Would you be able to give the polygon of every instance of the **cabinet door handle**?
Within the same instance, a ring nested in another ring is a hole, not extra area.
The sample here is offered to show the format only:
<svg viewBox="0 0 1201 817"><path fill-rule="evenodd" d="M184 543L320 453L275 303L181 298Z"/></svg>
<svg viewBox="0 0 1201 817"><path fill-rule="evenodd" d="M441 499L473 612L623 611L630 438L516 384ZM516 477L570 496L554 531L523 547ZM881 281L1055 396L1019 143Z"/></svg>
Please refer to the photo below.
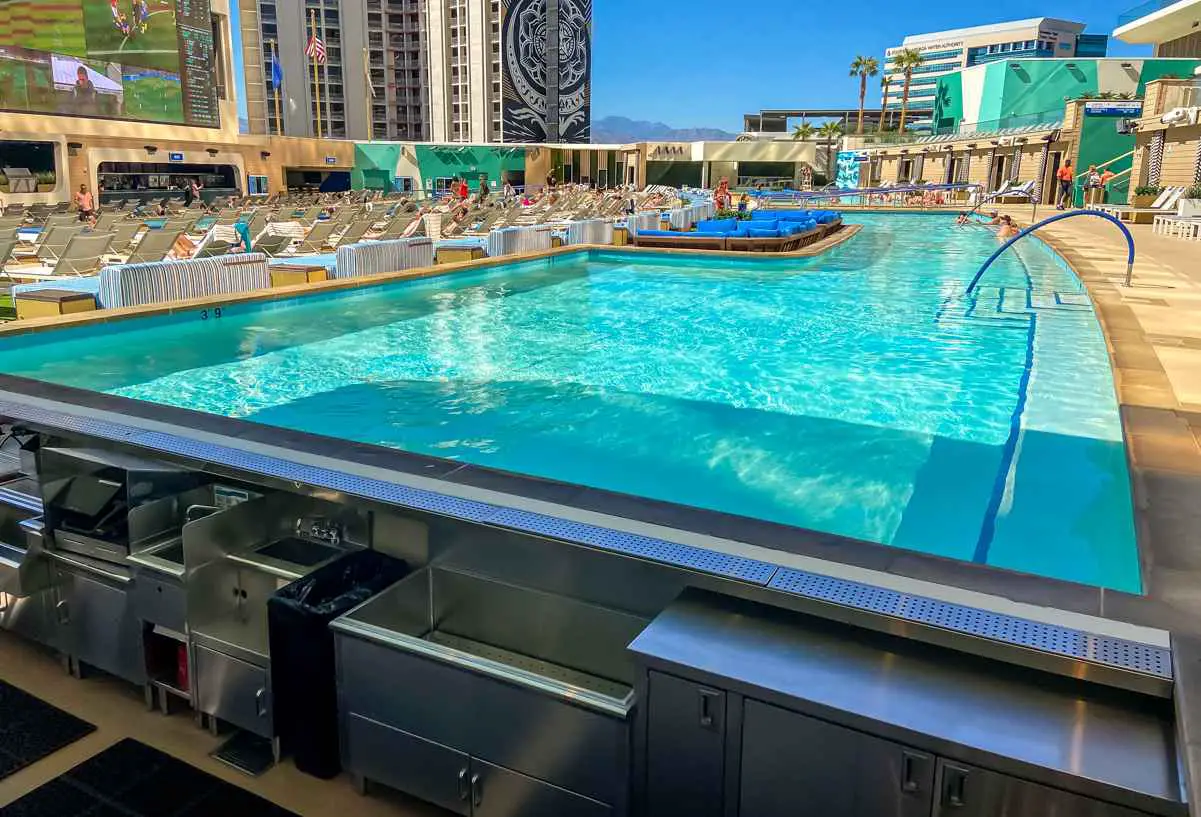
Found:
<svg viewBox="0 0 1201 817"><path fill-rule="evenodd" d="M256 691L255 695L256 713L258 717L265 717L267 713L265 698L265 688L261 688Z"/></svg>
<svg viewBox="0 0 1201 817"><path fill-rule="evenodd" d="M482 788L479 773L471 775L470 779L472 804L476 807L480 806L482 802Z"/></svg>
<svg viewBox="0 0 1201 817"><path fill-rule="evenodd" d="M467 800L469 796L468 784L467 780L468 770L465 766L458 772L459 795L459 799L463 801Z"/></svg>
<svg viewBox="0 0 1201 817"><path fill-rule="evenodd" d="M70 619L70 615L68 601L64 599L57 602L55 606L58 623L64 625L69 623Z"/></svg>
<svg viewBox="0 0 1201 817"><path fill-rule="evenodd" d="M711 729L716 728L715 704L721 694L717 691L703 688L698 691L699 713L699 724L702 728Z"/></svg>
<svg viewBox="0 0 1201 817"><path fill-rule="evenodd" d="M966 783L969 772L965 769L949 765L944 768L942 786L942 805L949 808L961 808L966 805L965 794Z"/></svg>
<svg viewBox="0 0 1201 817"><path fill-rule="evenodd" d="M922 782L920 778L923 770L930 761L930 757L921 753L902 751L901 790L906 793L916 793L922 789Z"/></svg>

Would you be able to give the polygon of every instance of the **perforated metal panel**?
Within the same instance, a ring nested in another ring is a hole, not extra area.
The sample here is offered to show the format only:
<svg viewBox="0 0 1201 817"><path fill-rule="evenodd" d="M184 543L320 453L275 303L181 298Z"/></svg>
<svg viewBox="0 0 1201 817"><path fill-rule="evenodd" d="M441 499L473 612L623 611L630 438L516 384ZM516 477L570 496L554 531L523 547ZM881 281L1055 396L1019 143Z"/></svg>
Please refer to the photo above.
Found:
<svg viewBox="0 0 1201 817"><path fill-rule="evenodd" d="M502 508L487 522L655 561L689 569L738 579L762 585L767 584L776 569L776 565L704 549L516 509Z"/></svg>
<svg viewBox="0 0 1201 817"><path fill-rule="evenodd" d="M870 611L962 634L984 638L1169 680L1173 677L1170 650L1111 637L1094 635L1070 628L1034 621L849 581L791 569L779 569L769 584L770 588L855 609Z"/></svg>

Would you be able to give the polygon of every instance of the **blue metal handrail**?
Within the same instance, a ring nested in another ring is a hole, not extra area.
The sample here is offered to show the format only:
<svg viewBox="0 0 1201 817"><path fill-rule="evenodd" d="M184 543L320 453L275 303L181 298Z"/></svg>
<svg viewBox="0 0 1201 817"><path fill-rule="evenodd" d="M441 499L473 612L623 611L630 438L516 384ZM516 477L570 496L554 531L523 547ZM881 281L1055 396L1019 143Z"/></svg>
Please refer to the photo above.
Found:
<svg viewBox="0 0 1201 817"><path fill-rule="evenodd" d="M1068 218L1080 216L1092 216L1105 219L1117 225L1127 240L1128 246L1128 253L1125 286L1129 287L1131 283L1132 271L1135 255L1135 249L1133 237L1127 227L1117 218L1111 214L1092 210L1078 210L1070 212L1057 214L1026 228L1007 241L992 254L977 272L965 291L965 295L970 295L978 284L985 271L992 265L994 261L1010 247L1025 236L1048 224Z"/></svg>

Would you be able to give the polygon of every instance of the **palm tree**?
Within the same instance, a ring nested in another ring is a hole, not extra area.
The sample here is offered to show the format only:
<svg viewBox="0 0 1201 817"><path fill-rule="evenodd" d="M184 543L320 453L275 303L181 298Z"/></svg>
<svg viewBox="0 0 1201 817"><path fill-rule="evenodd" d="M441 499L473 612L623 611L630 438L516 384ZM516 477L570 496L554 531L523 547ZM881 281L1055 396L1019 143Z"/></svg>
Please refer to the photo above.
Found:
<svg viewBox="0 0 1201 817"><path fill-rule="evenodd" d="M888 96L892 80L891 75L886 75L881 78L882 98L880 119L877 130L882 132L885 128L886 122Z"/></svg>
<svg viewBox="0 0 1201 817"><path fill-rule="evenodd" d="M842 129L840 123L836 121L826 121L819 129L817 133L819 137L825 141L827 146L827 176L828 180L832 181L835 152L832 149L833 143L840 139L842 135Z"/></svg>
<svg viewBox="0 0 1201 817"><path fill-rule="evenodd" d="M810 123L803 121L794 127L793 136L793 140L801 141L809 139L813 137L815 130Z"/></svg>
<svg viewBox="0 0 1201 817"><path fill-rule="evenodd" d="M902 70L904 77L904 81L900 121L898 131L904 134L906 123L908 102L912 77L914 70L924 63L924 59L920 53L913 49L903 49L893 57L894 68Z"/></svg>
<svg viewBox="0 0 1201 817"><path fill-rule="evenodd" d="M863 134L864 109L868 78L877 76L879 67L878 62L874 57L856 56L850 66L850 76L858 76L860 81L857 133Z"/></svg>

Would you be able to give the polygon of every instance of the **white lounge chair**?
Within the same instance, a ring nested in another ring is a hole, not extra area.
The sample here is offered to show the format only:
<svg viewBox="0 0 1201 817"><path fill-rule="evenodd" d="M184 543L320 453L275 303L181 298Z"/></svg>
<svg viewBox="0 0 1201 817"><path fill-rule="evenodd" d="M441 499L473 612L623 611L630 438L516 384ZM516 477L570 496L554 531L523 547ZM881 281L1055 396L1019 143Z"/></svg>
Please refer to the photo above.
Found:
<svg viewBox="0 0 1201 817"><path fill-rule="evenodd" d="M1144 222L1148 220L1153 221L1155 215L1165 215L1175 211L1177 202L1186 189L1181 186L1163 188L1150 207L1144 208L1139 208L1127 205L1098 205L1097 210L1113 215L1124 221ZM1139 218L1146 215L1151 215L1151 219Z"/></svg>

